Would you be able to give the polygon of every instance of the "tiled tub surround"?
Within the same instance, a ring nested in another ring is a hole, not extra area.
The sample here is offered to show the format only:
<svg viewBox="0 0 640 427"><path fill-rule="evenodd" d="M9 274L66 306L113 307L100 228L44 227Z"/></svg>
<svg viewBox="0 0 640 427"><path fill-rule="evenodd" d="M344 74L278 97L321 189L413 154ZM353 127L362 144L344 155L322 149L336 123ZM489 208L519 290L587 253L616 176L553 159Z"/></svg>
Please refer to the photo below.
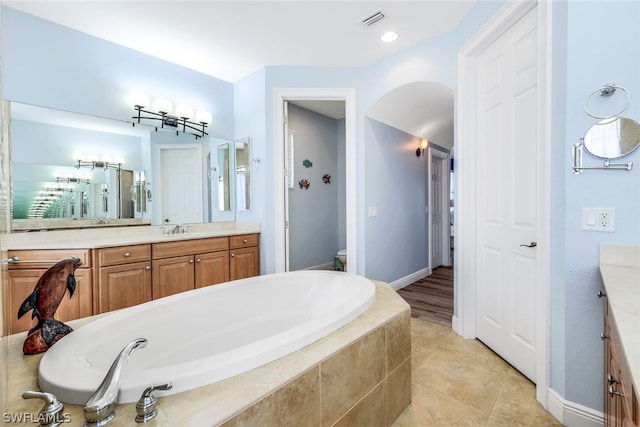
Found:
<svg viewBox="0 0 640 427"><path fill-rule="evenodd" d="M184 425L265 426L299 425L310 426L348 426L353 425L390 426L411 402L411 352L410 307L387 284L376 282L376 300L368 310L353 321L330 335L287 356L232 378L179 394L159 398L159 416L149 425L162 426ZM42 405L38 400L22 400L21 395L25 390L37 390L37 368L41 356L22 356L21 349L24 333L2 338L2 348L7 384L3 384L3 414L29 413L37 414ZM135 417L135 404L116 405L116 418L109 425L131 426ZM82 425L84 420L81 406L64 405L71 422L64 425ZM69 323L76 328L92 320L88 318Z"/></svg>
<svg viewBox="0 0 640 427"><path fill-rule="evenodd" d="M632 383L635 390L639 390L640 382L640 335L639 331L640 323L640 247L633 246L600 245L600 263L599 267L611 312L620 336L620 341L629 365Z"/></svg>
<svg viewBox="0 0 640 427"><path fill-rule="evenodd" d="M217 222L213 223L203 223L189 224L188 233L163 236L163 226L103 227L71 230L59 230L23 233L12 233L0 235L4 240L3 248L10 250L94 248L182 240L256 233L260 233L260 224L254 223L228 222ZM166 225L169 230L175 225Z"/></svg>

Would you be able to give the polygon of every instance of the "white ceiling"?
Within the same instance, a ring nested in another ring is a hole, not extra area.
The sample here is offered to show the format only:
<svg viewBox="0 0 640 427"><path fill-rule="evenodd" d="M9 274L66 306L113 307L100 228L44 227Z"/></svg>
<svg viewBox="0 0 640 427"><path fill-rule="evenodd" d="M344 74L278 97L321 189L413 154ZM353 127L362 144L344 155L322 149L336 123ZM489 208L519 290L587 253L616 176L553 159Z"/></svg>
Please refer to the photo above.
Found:
<svg viewBox="0 0 640 427"><path fill-rule="evenodd" d="M4 0L3 4L30 14L230 82L235 82L264 66L363 66L422 41L454 29L476 0L352 1L316 1L300 0L278 1L221 1L211 0L189 1L163 0L129 1L117 0L72 1L50 0ZM369 27L362 25L361 20L377 11L383 11L385 18ZM386 30L393 30L400 35L394 43L386 44L380 41L380 37Z"/></svg>
<svg viewBox="0 0 640 427"><path fill-rule="evenodd" d="M327 0L250 1L106 0L79 1L73 0L3 0L4 5L232 83L265 66L364 66L423 41L454 29L477 0L349 1ZM449 149L453 142L453 91L432 84L398 88L382 98L367 112L368 116L419 137L426 137ZM297 105L334 118L344 118L344 102L295 101ZM362 24L362 19L380 10L386 17L368 27ZM380 41L380 36L390 29L400 35L395 42L387 44Z"/></svg>

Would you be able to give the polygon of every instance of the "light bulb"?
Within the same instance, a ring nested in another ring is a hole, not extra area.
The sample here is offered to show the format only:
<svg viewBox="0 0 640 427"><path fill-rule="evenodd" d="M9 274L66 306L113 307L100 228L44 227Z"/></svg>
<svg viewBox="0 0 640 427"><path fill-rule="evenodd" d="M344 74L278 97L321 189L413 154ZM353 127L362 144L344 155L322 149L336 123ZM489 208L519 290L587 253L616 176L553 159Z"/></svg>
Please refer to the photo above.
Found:
<svg viewBox="0 0 640 427"><path fill-rule="evenodd" d="M193 117L194 112L193 108L192 108L188 106L182 105L177 108L176 113L177 116L186 120Z"/></svg>
<svg viewBox="0 0 640 427"><path fill-rule="evenodd" d="M143 108L150 104L149 96L141 92L137 92L132 95L131 100L132 104L136 107Z"/></svg>
<svg viewBox="0 0 640 427"><path fill-rule="evenodd" d="M173 110L173 105L171 101L165 99L159 98L160 99L156 100L155 106L155 110L161 113L167 114L171 114Z"/></svg>
<svg viewBox="0 0 640 427"><path fill-rule="evenodd" d="M210 124L212 121L212 115L210 112L204 111L198 111L196 118L196 121L199 123Z"/></svg>

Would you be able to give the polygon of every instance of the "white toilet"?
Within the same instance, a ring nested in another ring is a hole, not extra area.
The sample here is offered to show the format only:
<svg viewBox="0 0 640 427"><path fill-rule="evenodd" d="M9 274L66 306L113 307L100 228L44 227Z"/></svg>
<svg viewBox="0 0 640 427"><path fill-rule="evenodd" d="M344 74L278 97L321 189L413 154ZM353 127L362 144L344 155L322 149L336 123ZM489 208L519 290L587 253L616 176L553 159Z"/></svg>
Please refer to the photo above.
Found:
<svg viewBox="0 0 640 427"><path fill-rule="evenodd" d="M339 250L334 258L334 266L336 271L346 271L347 259L347 251L346 249L342 249L340 250Z"/></svg>

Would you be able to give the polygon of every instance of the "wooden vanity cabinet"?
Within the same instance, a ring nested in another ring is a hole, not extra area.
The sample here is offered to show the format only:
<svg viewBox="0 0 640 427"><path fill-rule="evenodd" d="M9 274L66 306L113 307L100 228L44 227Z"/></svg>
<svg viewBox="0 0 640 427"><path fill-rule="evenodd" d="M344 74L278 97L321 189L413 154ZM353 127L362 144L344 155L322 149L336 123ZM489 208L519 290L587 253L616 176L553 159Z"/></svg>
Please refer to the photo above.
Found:
<svg viewBox="0 0 640 427"><path fill-rule="evenodd" d="M151 244L146 244L97 249L96 255L98 267L98 282L96 287L94 305L96 315L97 314L128 307L150 301L152 297L151 284Z"/></svg>
<svg viewBox="0 0 640 427"><path fill-rule="evenodd" d="M251 277L258 276L260 271L259 258L259 234L248 234L244 235L229 236L230 256L230 279L233 280Z"/></svg>
<svg viewBox="0 0 640 427"><path fill-rule="evenodd" d="M153 268L153 290L152 294L154 299L163 297L205 286L221 283L229 280L229 242L227 237L185 240L156 243L152 244Z"/></svg>
<svg viewBox="0 0 640 427"><path fill-rule="evenodd" d="M638 399L638 391L634 389L631 379L629 366L622 347L619 334L608 303L605 306L605 316L603 337L605 342L605 379L604 383L605 409L605 427L640 427L640 409Z"/></svg>
<svg viewBox="0 0 640 427"><path fill-rule="evenodd" d="M32 312L26 313L22 318L18 319L17 314L22 303L33 291L40 277L55 263L72 256L77 256L83 264L75 271L76 287L73 297L69 298L68 290L56 312L56 319L64 322L93 315L93 294L91 261L91 249L71 249L69 250L30 250L8 251L9 258L17 256L20 261L16 263L10 263L8 269L8 278L4 303L4 334L12 334L29 330L36 325L36 319L31 319Z"/></svg>

